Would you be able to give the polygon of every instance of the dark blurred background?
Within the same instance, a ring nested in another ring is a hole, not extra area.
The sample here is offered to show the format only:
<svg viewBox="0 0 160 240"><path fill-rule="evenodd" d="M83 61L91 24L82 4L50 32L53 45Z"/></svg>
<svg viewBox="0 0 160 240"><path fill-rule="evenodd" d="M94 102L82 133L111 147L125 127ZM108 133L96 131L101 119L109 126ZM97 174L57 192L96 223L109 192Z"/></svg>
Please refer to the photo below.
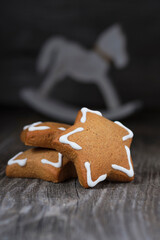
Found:
<svg viewBox="0 0 160 240"><path fill-rule="evenodd" d="M124 70L118 70L112 65L110 75L120 95L123 102L135 99L142 100L146 108L156 109L160 108L160 0L155 0L141 1L137 0L133 1L123 0L119 1L107 0L87 0L83 1L69 0L29 0L25 1L19 0L6 0L1 2L0 17L1 15L0 28L1 33L0 48L1 57L0 72L1 76L0 101L0 106L27 106L19 97L19 91L24 87L39 87L43 79L36 72L35 65L38 54L45 41L51 37L59 35L64 37L70 40L78 42L86 48L92 48L99 34L105 29L115 23L121 24L127 37L127 45L130 58L130 63ZM82 106L86 104L86 100L88 106L103 107L104 103L101 95L98 89L93 85L84 87L82 83L75 82L71 79L67 79L58 85L54 94L58 97L60 93L64 101L69 102L74 102L75 105ZM89 95L80 100L80 96L88 93L89 88Z"/></svg>

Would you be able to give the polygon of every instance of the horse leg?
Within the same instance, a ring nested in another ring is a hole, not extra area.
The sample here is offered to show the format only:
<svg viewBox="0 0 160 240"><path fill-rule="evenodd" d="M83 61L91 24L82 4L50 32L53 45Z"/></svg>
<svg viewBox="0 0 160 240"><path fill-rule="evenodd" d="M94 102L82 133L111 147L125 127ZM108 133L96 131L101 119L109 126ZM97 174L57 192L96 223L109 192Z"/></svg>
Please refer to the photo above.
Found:
<svg viewBox="0 0 160 240"><path fill-rule="evenodd" d="M38 90L39 94L43 96L44 97L46 97L48 94L49 96L49 94L57 82L65 76L65 72L64 69L62 70L63 69L59 70L58 69L56 70L55 68L51 70L50 71L47 76L44 80L39 89Z"/></svg>
<svg viewBox="0 0 160 240"><path fill-rule="evenodd" d="M103 77L103 78L97 80L99 81L96 81L99 87L102 94L103 98L105 102L106 107L110 109L110 110L118 108L120 105L120 100L116 90L113 85L111 81L107 76L107 78Z"/></svg>

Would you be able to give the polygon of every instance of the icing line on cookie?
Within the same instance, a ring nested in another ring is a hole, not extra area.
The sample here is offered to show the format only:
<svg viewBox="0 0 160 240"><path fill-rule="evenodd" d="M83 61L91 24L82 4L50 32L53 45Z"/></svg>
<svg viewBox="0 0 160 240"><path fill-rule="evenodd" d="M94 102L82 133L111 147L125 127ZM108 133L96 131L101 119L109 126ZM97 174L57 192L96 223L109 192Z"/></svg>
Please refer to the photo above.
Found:
<svg viewBox="0 0 160 240"><path fill-rule="evenodd" d="M59 127L58 129L63 131L67 129L63 127Z"/></svg>
<svg viewBox="0 0 160 240"><path fill-rule="evenodd" d="M121 122L117 121L113 122L115 123L121 127L128 131L128 135L125 136L121 139L124 141L126 141L128 139L133 138L134 135L132 131L128 128L124 126Z"/></svg>
<svg viewBox="0 0 160 240"><path fill-rule="evenodd" d="M41 161L43 164L47 164L51 165L56 168L60 168L62 165L62 154L60 153L58 153L58 162L54 163L46 159L42 159Z"/></svg>
<svg viewBox="0 0 160 240"><path fill-rule="evenodd" d="M107 174L101 175L100 178L99 176L97 180L93 181L92 182L91 174L90 163L89 162L85 162L85 164L84 164L87 171L87 183L89 187L93 187L97 185L99 182L103 181L107 178Z"/></svg>
<svg viewBox="0 0 160 240"><path fill-rule="evenodd" d="M17 157L23 153L24 152L20 152L17 154L12 158L8 161L8 165L16 164L16 163L20 166L22 167L26 165L27 159L28 158L22 159L18 159L16 160Z"/></svg>
<svg viewBox="0 0 160 240"><path fill-rule="evenodd" d="M59 139L60 142L65 144L69 144L73 149L80 150L83 148L76 143L68 140L68 137L73 134L79 132L83 131L85 129L81 127L78 128L66 134L61 136Z"/></svg>
<svg viewBox="0 0 160 240"><path fill-rule="evenodd" d="M122 172L123 172L130 177L133 177L134 176L134 172L133 167L131 163L130 149L125 145L126 152L129 165L130 170L129 168L129 170L121 166L114 164L112 164L112 168L116 170L118 170Z"/></svg>
<svg viewBox="0 0 160 240"><path fill-rule="evenodd" d="M85 107L84 106L81 110L82 114L81 120L79 120L83 123L87 122L86 121L86 116L87 112L90 112L96 114L100 116L102 116L101 112L97 111L91 110Z"/></svg>
<svg viewBox="0 0 160 240"><path fill-rule="evenodd" d="M43 122L37 122L26 126L25 125L23 129L25 130L28 129L28 131L44 130L49 129L51 128L48 126L36 126L38 125L42 123Z"/></svg>
<svg viewBox="0 0 160 240"><path fill-rule="evenodd" d="M35 125L41 124L43 122L40 121L35 123L33 123L25 126L24 125L23 130L29 129L28 128L34 124Z"/></svg>

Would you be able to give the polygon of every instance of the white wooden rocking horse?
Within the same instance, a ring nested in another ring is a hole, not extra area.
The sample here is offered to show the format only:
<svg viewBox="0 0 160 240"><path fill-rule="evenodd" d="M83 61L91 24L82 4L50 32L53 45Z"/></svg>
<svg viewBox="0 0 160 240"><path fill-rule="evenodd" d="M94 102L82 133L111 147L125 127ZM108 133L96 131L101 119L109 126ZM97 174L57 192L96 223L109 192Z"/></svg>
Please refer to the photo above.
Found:
<svg viewBox="0 0 160 240"><path fill-rule="evenodd" d="M35 90L31 89L22 89L21 94L22 98L33 107L43 113L49 116L63 120L74 121L77 113L77 109L70 105L50 99L49 96L50 91L54 88L56 84L67 76L72 77L75 81L79 81L85 83L95 83L98 87L104 100L106 106L106 110L101 110L104 116L111 119L119 119L127 116L134 112L141 104L137 101L136 101L122 105L117 93L108 75L108 72L111 60L116 68L122 68L126 66L128 62L128 55L126 49L126 40L120 26L116 24L102 33L99 37L95 44L95 49L87 50L78 44L67 40L61 37L57 38L57 37L52 38L46 42L41 51L37 63L38 72L42 74L46 73L46 77L39 89Z"/></svg>

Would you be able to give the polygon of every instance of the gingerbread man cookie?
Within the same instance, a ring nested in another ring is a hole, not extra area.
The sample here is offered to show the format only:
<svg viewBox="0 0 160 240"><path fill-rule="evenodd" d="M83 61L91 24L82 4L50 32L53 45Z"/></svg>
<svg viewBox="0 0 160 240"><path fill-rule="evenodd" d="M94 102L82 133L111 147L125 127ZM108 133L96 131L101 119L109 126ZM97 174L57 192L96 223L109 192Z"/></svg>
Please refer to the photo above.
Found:
<svg viewBox="0 0 160 240"><path fill-rule="evenodd" d="M24 152L19 153L8 161L8 165L6 169L6 174L8 177L25 178L38 178L47 181L55 182L55 183L64 181L70 178L75 178L77 175L73 163L68 160L67 158L62 156L62 154L54 150L48 149L33 148L28 150Z"/></svg>
<svg viewBox="0 0 160 240"><path fill-rule="evenodd" d="M98 183L107 179L111 181L126 182L132 181L134 177L133 165L130 152L130 146L132 141L133 135L132 131L125 127L122 123L118 122L113 122L103 117L101 113L97 111L93 111L86 108L82 108L78 114L74 125L70 127L54 139L52 143L52 147L63 154L74 163L78 176L81 185L86 188L90 187L94 187Z"/></svg>
<svg viewBox="0 0 160 240"><path fill-rule="evenodd" d="M25 145L33 146L37 147L50 148L50 144L56 136L58 136L62 131L66 130L69 126L70 125L60 123L50 122L38 122L31 124L24 127L20 137L21 137L22 142L26 144Z"/></svg>

